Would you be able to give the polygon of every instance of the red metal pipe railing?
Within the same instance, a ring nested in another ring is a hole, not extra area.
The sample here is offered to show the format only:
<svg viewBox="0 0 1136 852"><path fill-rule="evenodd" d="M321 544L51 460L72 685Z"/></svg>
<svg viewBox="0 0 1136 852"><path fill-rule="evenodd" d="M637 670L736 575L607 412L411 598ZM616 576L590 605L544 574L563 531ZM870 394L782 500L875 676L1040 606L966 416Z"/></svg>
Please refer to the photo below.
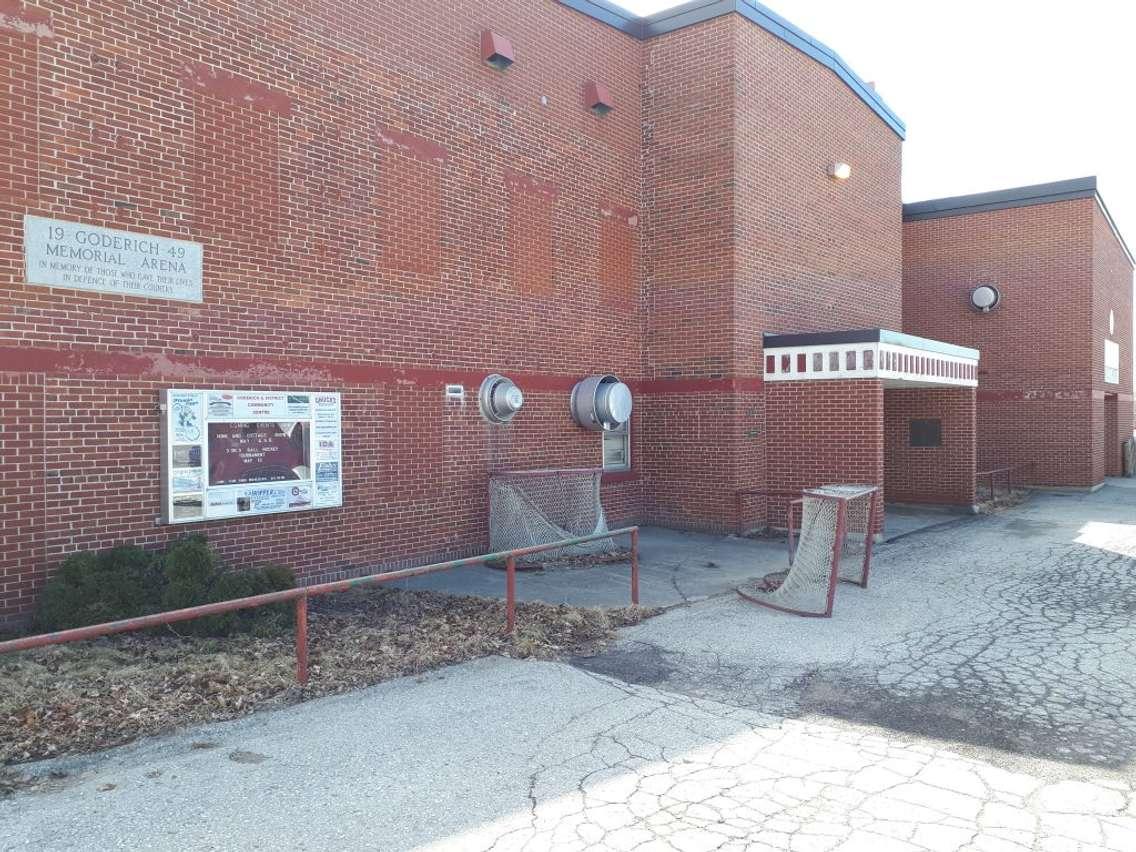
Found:
<svg viewBox="0 0 1136 852"><path fill-rule="evenodd" d="M1034 461L1020 464L983 471L979 471L975 473L976 487L985 480L989 483L989 492L991 502L997 505L997 482L999 478L1004 478L1006 485L1006 495L1008 499L1012 495L1014 486L1014 476L1015 472L1034 467Z"/></svg>
<svg viewBox="0 0 1136 852"><path fill-rule="evenodd" d="M404 579L490 562L506 561L506 632L514 633L516 625L516 562L519 557L629 534L631 550L631 603L636 606L639 601L639 565L638 561L639 527L633 526L556 542L365 576L208 604L0 642L0 654L78 641L176 623L211 615L291 601L295 603L296 653L296 679L301 686L308 682L308 599L312 597L380 585Z"/></svg>

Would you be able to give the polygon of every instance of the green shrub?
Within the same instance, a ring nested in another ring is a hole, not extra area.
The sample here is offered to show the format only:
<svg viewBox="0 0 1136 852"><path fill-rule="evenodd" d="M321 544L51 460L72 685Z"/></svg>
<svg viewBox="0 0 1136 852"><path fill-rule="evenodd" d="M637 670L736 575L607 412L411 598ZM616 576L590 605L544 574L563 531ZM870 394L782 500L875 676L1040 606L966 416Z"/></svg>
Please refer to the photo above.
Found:
<svg viewBox="0 0 1136 852"><path fill-rule="evenodd" d="M276 566L265 566L248 570L223 572L217 577L211 591L211 601L223 601L269 593L295 587L295 579L292 570ZM262 635L268 635L290 626L291 622L292 604L283 603L226 613L221 615L199 620L212 622L200 627L207 635L226 635L236 632L252 632Z"/></svg>
<svg viewBox="0 0 1136 852"><path fill-rule="evenodd" d="M36 618L37 626L43 630L60 630L147 614L160 609L163 580L157 553L132 545L123 545L104 552L81 552L67 557L41 593Z"/></svg>
<svg viewBox="0 0 1136 852"><path fill-rule="evenodd" d="M209 545L204 535L196 534L178 539L167 547L162 560L164 569L165 587L162 597L162 609L168 611L210 602L210 590L221 570L216 553Z"/></svg>
<svg viewBox="0 0 1136 852"><path fill-rule="evenodd" d="M134 546L120 546L107 551L76 553L66 559L41 593L36 624L41 630L60 630L266 593L296 587L292 570L274 564L244 571L227 570L202 534L194 534L171 543L162 554ZM199 618L173 626L177 632L206 636L224 636L239 631L252 631L263 635L279 631L291 625L291 605L281 604Z"/></svg>

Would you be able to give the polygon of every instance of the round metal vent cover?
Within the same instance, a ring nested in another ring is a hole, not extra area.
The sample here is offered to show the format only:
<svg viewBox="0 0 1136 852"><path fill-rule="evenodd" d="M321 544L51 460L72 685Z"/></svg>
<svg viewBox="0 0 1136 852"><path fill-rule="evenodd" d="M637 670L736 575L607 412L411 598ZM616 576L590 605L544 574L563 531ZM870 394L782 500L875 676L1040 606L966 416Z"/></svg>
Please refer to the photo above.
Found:
<svg viewBox="0 0 1136 852"><path fill-rule="evenodd" d="M630 418L633 405L631 390L615 376L609 374L592 376L577 383L572 392L570 402L572 417L577 424L590 431L608 431L618 428Z"/></svg>
<svg viewBox="0 0 1136 852"><path fill-rule="evenodd" d="M479 390L479 404L482 415L491 423L508 423L523 406L524 398L522 391L509 379L498 374L491 374L484 379Z"/></svg>
<svg viewBox="0 0 1136 852"><path fill-rule="evenodd" d="M982 312L988 312L997 307L1001 300L1001 295L999 290L993 285L987 284L983 284L975 287L970 294L970 301L972 306L976 309Z"/></svg>

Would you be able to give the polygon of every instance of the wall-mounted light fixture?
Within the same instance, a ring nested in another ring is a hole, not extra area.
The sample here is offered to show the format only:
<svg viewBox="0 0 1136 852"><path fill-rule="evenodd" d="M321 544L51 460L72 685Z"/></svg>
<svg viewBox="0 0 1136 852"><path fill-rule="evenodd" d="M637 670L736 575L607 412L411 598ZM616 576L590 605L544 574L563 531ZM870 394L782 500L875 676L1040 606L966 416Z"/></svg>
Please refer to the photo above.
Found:
<svg viewBox="0 0 1136 852"><path fill-rule="evenodd" d="M981 284L970 290L970 303L973 308L983 313L988 313L1000 304L1001 298L1001 294L997 287L991 284Z"/></svg>
<svg viewBox="0 0 1136 852"><path fill-rule="evenodd" d="M487 64L498 70L503 71L510 67L514 61L514 54L512 45L509 39L491 30L484 30L481 36L481 49L482 57Z"/></svg>
<svg viewBox="0 0 1136 852"><path fill-rule="evenodd" d="M829 165L827 172L828 176L833 179L839 181L847 180L851 176L852 170L850 164L843 162L837 162Z"/></svg>
<svg viewBox="0 0 1136 852"><path fill-rule="evenodd" d="M605 84L593 80L585 84L584 94L587 107L600 117L609 113L614 107L610 92Z"/></svg>

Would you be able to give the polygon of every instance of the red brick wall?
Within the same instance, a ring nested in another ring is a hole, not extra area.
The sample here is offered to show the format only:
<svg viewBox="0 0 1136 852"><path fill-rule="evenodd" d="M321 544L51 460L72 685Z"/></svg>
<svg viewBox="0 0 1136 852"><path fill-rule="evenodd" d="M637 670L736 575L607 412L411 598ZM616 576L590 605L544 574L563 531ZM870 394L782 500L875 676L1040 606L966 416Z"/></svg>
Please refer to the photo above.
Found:
<svg viewBox="0 0 1136 852"><path fill-rule="evenodd" d="M975 441L976 400L974 389L891 388L884 391L885 486L889 501L969 506L975 505L976 446ZM910 420L936 417L941 420L942 444L938 447L911 447L910 442Z"/></svg>
<svg viewBox="0 0 1136 852"><path fill-rule="evenodd" d="M47 568L42 541L42 532L46 517L44 466L44 409L45 391L42 377L35 374L0 373L0 511L3 522L0 532L0 625L28 610L33 603L35 591L45 578Z"/></svg>
<svg viewBox="0 0 1136 852"><path fill-rule="evenodd" d="M32 374L19 382L41 388L42 429L4 436L33 442L42 459L4 487L46 496L46 513L8 499L0 509L0 530L13 543L0 574L0 619L28 609L31 586L68 551L129 541L153 544L201 528L235 561L283 560L311 576L485 548L486 472L498 466L597 466L601 458L600 436L575 428L568 416L568 391L585 374L611 371L635 383L642 375L639 235L642 44L555 3L512 0L412 14L396 3L364 6L333 0L300 9L198 4L190 16L161 4L59 2L20 13L39 22L29 31L0 30L0 352L0 364ZM296 515L175 527L159 526L157 391L170 386L334 389L344 391L345 507ZM22 215L30 213L197 240L205 245L205 301L196 305L29 286L23 279ZM514 376L526 392L526 409L509 427L487 427L475 411L479 379L496 370ZM485 26L512 37L518 62L504 75L482 64L477 43ZM640 485L633 474L605 486L606 507L616 521L638 518ZM582 87L591 78L607 83L617 108L603 119L583 108ZM446 382L466 384L465 407L443 402Z"/></svg>
<svg viewBox="0 0 1136 852"><path fill-rule="evenodd" d="M1086 487L1100 481L1093 457L1100 455L1093 420L1093 373L1103 341L1095 329L1092 289L1094 254L1092 233L1095 201L1083 199L912 222L904 224L904 331L981 350L977 399L978 467L984 469L1034 462L1033 481L1039 484ZM980 283L993 283L1002 291L1003 303L988 315L969 308L969 291ZM1132 301L1117 295L1124 305L1117 313L1118 326ZM1132 363L1130 346L1121 355L1122 365Z"/></svg>
<svg viewBox="0 0 1136 852"><path fill-rule="evenodd" d="M733 17L728 15L651 40L644 45L643 231L646 310L645 370L652 383L640 401L645 423L641 468L645 481L645 518L655 523L698 528L717 528L729 524L739 448L736 414L733 299L734 287L734 28Z"/></svg>
<svg viewBox="0 0 1136 852"><path fill-rule="evenodd" d="M44 516L28 518L22 502L0 506L0 528L28 543L0 581L34 586L69 551L130 541L156 545L187 530L204 529L233 561L282 559L311 578L484 548L486 473L493 468L598 465L601 439L569 423L567 395L579 377L609 370L630 382L637 395L631 474L608 477L604 495L611 518L715 529L733 528L733 490L764 482L766 425L760 375L762 330L897 324L899 140L833 73L734 14L643 43L554 2L498 0L491 4L359 4L330 0L311 5L196 4L190 14L161 3L0 0L0 9L34 25L0 33L0 327L0 365L42 389L41 470L19 470L21 486L44 495ZM177 527L158 526L158 391L169 386L336 390L344 392L345 506L341 509ZM21 221L25 212L203 242L206 296L200 305L42 288L24 282ZM487 427L472 399L488 372L510 374L526 391L527 407L508 428ZM504 74L480 62L478 33L488 26L512 38L518 61ZM593 78L608 85L616 109L602 118L583 108L582 89ZM834 158L853 163L854 180L838 187L823 174ZM448 382L466 384L465 407L442 399ZM3 606L25 612L30 598L3 591Z"/></svg>
<svg viewBox="0 0 1136 852"><path fill-rule="evenodd" d="M1133 433L1133 313L1132 309L1133 267L1100 207L1094 205L1092 221L1092 347L1093 433L1094 437L1093 472L1095 481L1122 473L1120 443ZM1120 383L1104 383L1104 340L1112 340L1120 345ZM1110 310L1114 318L1114 330L1110 333L1109 322Z"/></svg>
<svg viewBox="0 0 1136 852"><path fill-rule="evenodd" d="M878 379L770 382L766 384L767 452L768 488L797 492L803 489L836 483L884 485L884 391ZM776 527L785 527L785 499L772 499L769 504L768 523Z"/></svg>
<svg viewBox="0 0 1136 852"><path fill-rule="evenodd" d="M902 319L901 139L860 100L851 96L843 82L799 51L739 18L735 24L737 92L737 284L738 362L753 370L760 361L760 335L753 332L805 332L878 327L900 330ZM841 161L852 165L852 176L842 183L827 177L828 166Z"/></svg>
<svg viewBox="0 0 1136 852"><path fill-rule="evenodd" d="M648 332L646 371L654 387L704 378L722 390L646 400L645 517L664 523L718 529L734 524L733 493L741 488L772 485L783 475L770 467L772 423L764 423L766 401L760 392L763 332L899 326L901 293L900 139L833 74L779 39L733 15L652 39L645 48L643 208ZM838 160L851 162L855 177L840 185L827 178L827 165Z"/></svg>

